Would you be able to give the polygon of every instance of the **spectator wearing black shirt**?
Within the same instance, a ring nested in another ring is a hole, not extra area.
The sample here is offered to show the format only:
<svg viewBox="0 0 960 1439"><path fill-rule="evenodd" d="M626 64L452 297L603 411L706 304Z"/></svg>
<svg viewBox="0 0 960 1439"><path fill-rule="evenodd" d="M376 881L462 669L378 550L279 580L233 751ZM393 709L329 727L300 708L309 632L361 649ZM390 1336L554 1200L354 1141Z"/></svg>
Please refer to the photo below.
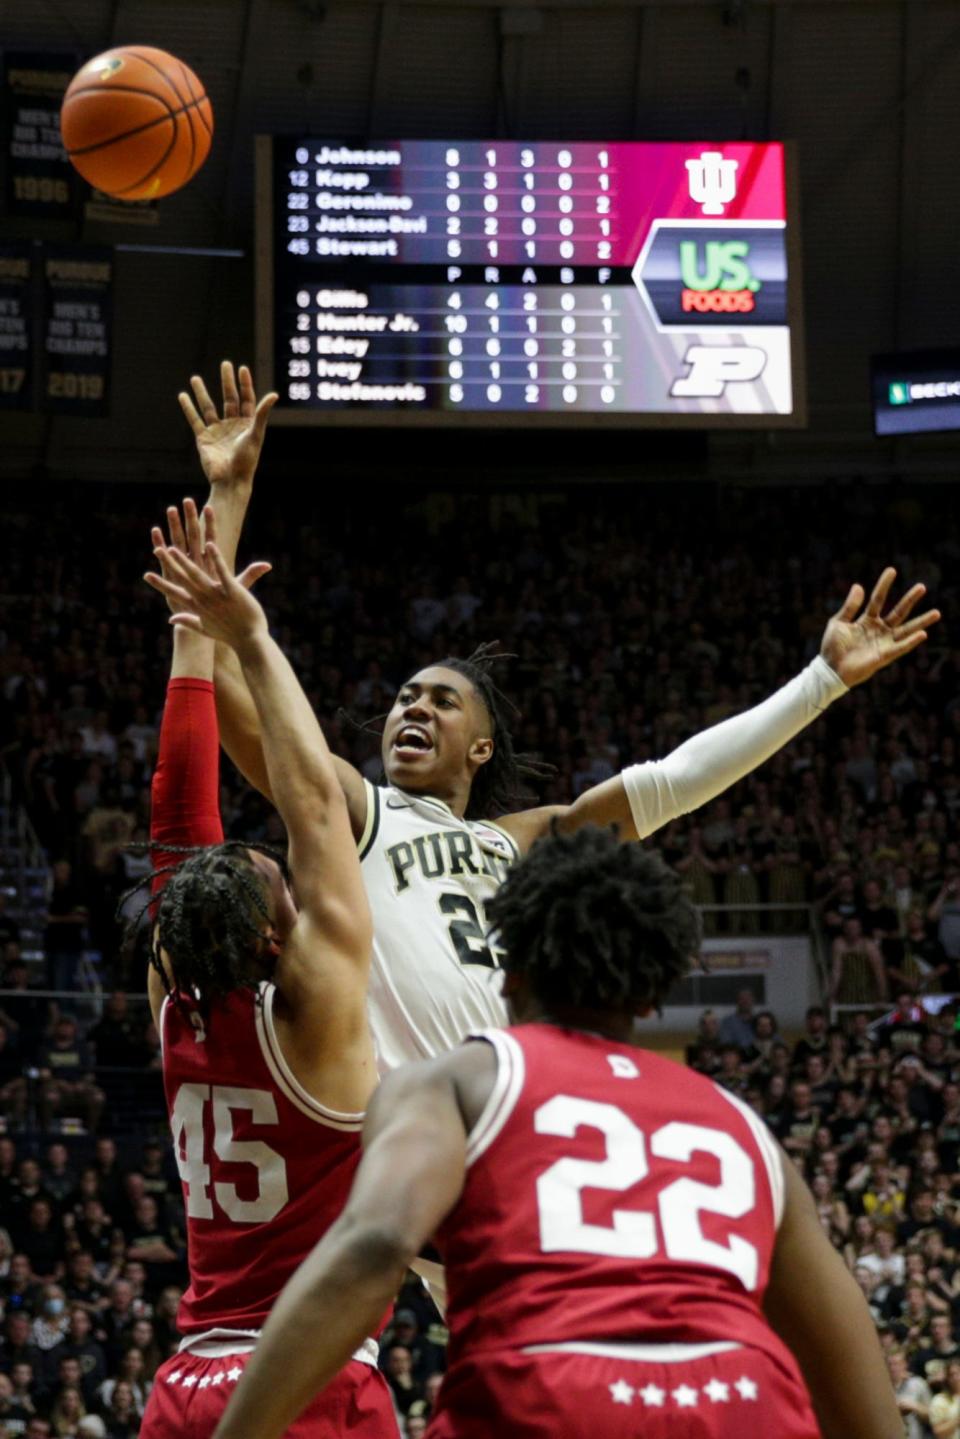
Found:
<svg viewBox="0 0 960 1439"><path fill-rule="evenodd" d="M80 1215L75 1222L75 1237L78 1243L93 1256L95 1266L106 1264L109 1260L114 1232L114 1227L111 1217L106 1213L102 1200L98 1197L84 1199L81 1208Z"/></svg>
<svg viewBox="0 0 960 1439"><path fill-rule="evenodd" d="M0 1432L10 1439L18 1439L24 1432L33 1410L16 1397L12 1380L8 1374L0 1372Z"/></svg>
<svg viewBox="0 0 960 1439"><path fill-rule="evenodd" d="M32 1321L30 1309L22 1303L22 1293L14 1296L21 1300L21 1304L16 1307L11 1306L9 1297L3 1332L3 1339L0 1345L0 1370L9 1374L17 1363L25 1363L31 1366L35 1377L42 1373L43 1363L42 1356L32 1337Z"/></svg>
<svg viewBox="0 0 960 1439"><path fill-rule="evenodd" d="M3 999L3 1012L16 1027L20 1059L25 1066L35 1062L44 1027L47 1021L48 1003L32 992L29 982L29 972L26 963L19 958L6 964L3 980L4 988L15 992L6 994Z"/></svg>
<svg viewBox="0 0 960 1439"><path fill-rule="evenodd" d="M73 1305L69 1312L69 1326L60 1353L62 1357L76 1359L80 1367L80 1382L88 1408L92 1406L98 1387L107 1376L106 1358L103 1346L94 1338L91 1316L83 1306Z"/></svg>
<svg viewBox="0 0 960 1439"><path fill-rule="evenodd" d="M72 867L69 861L62 859L54 862L44 942L47 959L49 989L57 991L70 991L75 989L78 969L84 947L86 930L89 914L82 885L75 880Z"/></svg>
<svg viewBox="0 0 960 1439"><path fill-rule="evenodd" d="M896 910L884 901L881 885L875 879L867 879L862 886L862 900L858 913L864 935L879 945L885 964L888 965L897 958L899 951L899 920Z"/></svg>
<svg viewBox="0 0 960 1439"><path fill-rule="evenodd" d="M32 1200L29 1209L27 1223L20 1237L21 1248L29 1258L33 1272L42 1280L49 1280L60 1276L63 1266L64 1236L61 1222L50 1198L41 1196Z"/></svg>
<svg viewBox="0 0 960 1439"><path fill-rule="evenodd" d="M795 1080L790 1087L790 1101L777 1133L784 1148L792 1158L806 1158L813 1147L815 1134L821 1123L820 1110L813 1105L810 1084L801 1080Z"/></svg>
<svg viewBox="0 0 960 1439"><path fill-rule="evenodd" d="M110 995L106 1003L103 1016L88 1032L87 1039L95 1048L97 1067L124 1068L142 1067L145 1059L145 1050L129 1012L127 993L117 991Z"/></svg>
<svg viewBox="0 0 960 1439"><path fill-rule="evenodd" d="M54 1142L48 1147L46 1161L42 1170L42 1184L47 1193L51 1195L61 1208L65 1205L76 1188L77 1176L69 1161L69 1153L66 1146L60 1142Z"/></svg>
<svg viewBox="0 0 960 1439"><path fill-rule="evenodd" d="M11 1126L22 1127L26 1113L27 1097L27 1084L24 1076L22 1058L7 1025L0 1021L0 1114L4 1115Z"/></svg>
<svg viewBox="0 0 960 1439"><path fill-rule="evenodd" d="M71 1016L63 1015L56 1021L51 1042L40 1046L39 1059L41 1085L38 1102L42 1126L49 1131L54 1117L63 1113L83 1116L89 1131L96 1130L105 1100L102 1090L96 1084L93 1077L94 1060L92 1050L79 1036L76 1022Z"/></svg>
<svg viewBox="0 0 960 1439"><path fill-rule="evenodd" d="M80 1307L90 1314L95 1316L104 1305L105 1299L103 1290L96 1280L94 1256L90 1250L78 1249L69 1255L66 1266L66 1273L63 1283L68 1302L73 1308Z"/></svg>
<svg viewBox="0 0 960 1439"><path fill-rule="evenodd" d="M820 1006L811 1006L806 1012L804 1032L794 1047L792 1062L794 1066L802 1067L810 1053L823 1054L828 1050L827 1018L824 1009Z"/></svg>

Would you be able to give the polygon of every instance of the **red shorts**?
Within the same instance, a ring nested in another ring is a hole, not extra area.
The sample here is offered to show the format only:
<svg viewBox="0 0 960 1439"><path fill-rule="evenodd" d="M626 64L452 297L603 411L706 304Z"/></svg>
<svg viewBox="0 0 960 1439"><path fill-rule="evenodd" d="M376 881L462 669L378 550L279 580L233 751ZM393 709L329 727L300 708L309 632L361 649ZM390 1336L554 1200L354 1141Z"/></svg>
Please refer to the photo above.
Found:
<svg viewBox="0 0 960 1439"><path fill-rule="evenodd" d="M670 1362L569 1351L491 1353L469 1357L451 1367L444 1380L436 1415L429 1427L427 1439L490 1439L491 1435L510 1433L510 1439L676 1439L819 1439L820 1432L799 1373L763 1351L738 1347L700 1357L705 1346L664 1346L658 1348ZM641 1346L620 1346L623 1353Z"/></svg>
<svg viewBox="0 0 960 1439"><path fill-rule="evenodd" d="M242 1353L214 1359L185 1353L167 1360L157 1371L139 1433L139 1439L210 1439L250 1356ZM288 1439L398 1439L398 1430L390 1390L381 1372L373 1366L353 1359L285 1432Z"/></svg>

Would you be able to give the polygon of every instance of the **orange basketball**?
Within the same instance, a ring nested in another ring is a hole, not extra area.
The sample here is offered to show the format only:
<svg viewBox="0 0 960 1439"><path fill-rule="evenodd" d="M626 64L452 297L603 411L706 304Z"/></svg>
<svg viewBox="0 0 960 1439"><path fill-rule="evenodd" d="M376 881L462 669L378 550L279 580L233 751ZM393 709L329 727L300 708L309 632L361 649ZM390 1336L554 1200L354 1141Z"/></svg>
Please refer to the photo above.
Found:
<svg viewBox="0 0 960 1439"><path fill-rule="evenodd" d="M108 194L124 200L152 199L175 192L189 181L208 157L213 131L213 112L202 83L189 67L165 51L147 46L122 46L103 53L88 61L73 78L64 97L60 119L63 143L74 166L87 181Z"/></svg>

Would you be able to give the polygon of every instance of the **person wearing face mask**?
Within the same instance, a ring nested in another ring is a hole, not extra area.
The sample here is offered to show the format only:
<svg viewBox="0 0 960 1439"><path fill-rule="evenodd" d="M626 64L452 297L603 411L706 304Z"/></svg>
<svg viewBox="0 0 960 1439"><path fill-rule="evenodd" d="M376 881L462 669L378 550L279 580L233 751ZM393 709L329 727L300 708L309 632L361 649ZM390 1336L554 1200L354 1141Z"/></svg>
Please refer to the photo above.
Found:
<svg viewBox="0 0 960 1439"><path fill-rule="evenodd" d="M69 1317L66 1311L66 1302L63 1290L57 1284L48 1284L43 1288L41 1311L39 1315L33 1322L31 1336L33 1344L45 1353L51 1350L64 1341L69 1325Z"/></svg>

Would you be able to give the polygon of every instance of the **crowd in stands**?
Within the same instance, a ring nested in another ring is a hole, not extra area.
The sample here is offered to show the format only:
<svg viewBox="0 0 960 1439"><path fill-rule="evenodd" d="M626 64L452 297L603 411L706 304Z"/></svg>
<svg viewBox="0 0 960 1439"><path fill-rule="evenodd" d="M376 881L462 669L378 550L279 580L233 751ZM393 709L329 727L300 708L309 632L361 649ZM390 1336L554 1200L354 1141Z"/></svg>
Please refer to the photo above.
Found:
<svg viewBox="0 0 960 1439"><path fill-rule="evenodd" d="M798 1042L787 1043L747 990L722 1022L707 1012L687 1058L760 1111L812 1185L823 1223L858 1278L887 1347L909 1439L952 1439L960 1420L960 1195L960 1066L955 1005L930 1014L919 1000L960 988L960 649L951 648L960 531L943 506L880 491L867 502L839 494L818 508L805 496L724 496L683 487L450 499L385 496L367 512L327 494L314 514L280 516L261 497L245 553L274 561L261 596L334 746L373 780L380 775L377 724L403 678L426 663L494 639L510 654L499 681L518 708L517 745L557 767L537 794L558 802L762 699L815 655L824 624L855 578L869 584L885 562L899 564L904 582L925 580L946 621L927 647L844 700L757 773L700 813L670 826L658 839L701 903L738 906L706 917L708 931L806 930L811 904L829 956L829 994L841 1023L814 1009ZM50 496L40 519L19 496L2 520L12 542L0 581L0 748L14 798L23 802L51 864L40 968L22 963L20 926L0 902L0 1106L8 1133L0 1139L0 1433L38 1439L134 1435L152 1375L175 1341L173 1315L185 1275L179 1185L163 1135L157 1033L124 992L144 987L117 940L116 903L148 866L128 845L148 837L149 785L168 666L167 612L138 577L149 563L148 530L170 497L135 488L92 507ZM409 1285L384 1338L382 1361L409 1439L423 1433L443 1365L443 1329L418 1283ZM282 840L277 816L224 763L221 804L229 836ZM113 1137L116 1074L153 1077L153 1128L125 1140L121 1164ZM66 1000L52 1006L33 989L73 990L90 955L111 997L97 1022ZM65 1115L87 1134L60 1134Z"/></svg>

